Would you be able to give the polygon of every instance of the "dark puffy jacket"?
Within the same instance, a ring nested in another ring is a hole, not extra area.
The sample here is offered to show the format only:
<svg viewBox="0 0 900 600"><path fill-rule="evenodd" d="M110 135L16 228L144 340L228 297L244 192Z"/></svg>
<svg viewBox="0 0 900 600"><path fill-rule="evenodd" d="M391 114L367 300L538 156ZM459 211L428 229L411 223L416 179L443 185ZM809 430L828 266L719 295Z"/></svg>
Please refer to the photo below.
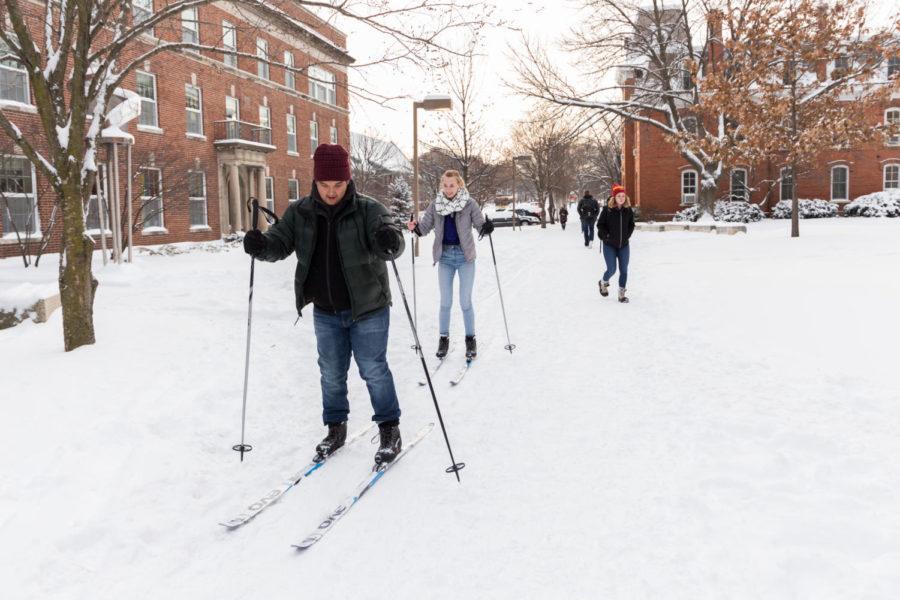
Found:
<svg viewBox="0 0 900 600"><path fill-rule="evenodd" d="M596 199L592 196L588 195L583 197L579 202L577 206L577 211L582 220L592 222L597 219L598 214L600 211L600 207Z"/></svg>
<svg viewBox="0 0 900 600"><path fill-rule="evenodd" d="M298 315L306 304L315 300L315 296L327 297L329 282L333 282L335 277L343 277L354 320L391 305L391 299L386 262L390 257L380 251L375 243L375 231L384 225L388 225L395 231L400 243L400 249L393 257L402 254L405 243L402 233L385 207L374 199L357 193L351 180L346 196L329 225L329 211L317 199L318 195L314 183L312 194L288 206L278 224L271 227L264 235L268 247L258 258L272 262L283 259L293 252L297 258L294 286ZM341 300L336 297L332 304L340 309ZM326 236L326 244L319 243L318 236ZM340 267L340 274L332 272L336 266ZM329 255L333 251L337 251L337 257Z"/></svg>
<svg viewBox="0 0 900 600"><path fill-rule="evenodd" d="M559 219L561 223L566 223L567 221L568 214L568 210L565 208L561 208L559 211Z"/></svg>
<svg viewBox="0 0 900 600"><path fill-rule="evenodd" d="M597 224L598 236L602 242L616 248L622 248L628 245L631 236L635 228L634 210L630 207L616 208L609 208L608 204L601 211Z"/></svg>

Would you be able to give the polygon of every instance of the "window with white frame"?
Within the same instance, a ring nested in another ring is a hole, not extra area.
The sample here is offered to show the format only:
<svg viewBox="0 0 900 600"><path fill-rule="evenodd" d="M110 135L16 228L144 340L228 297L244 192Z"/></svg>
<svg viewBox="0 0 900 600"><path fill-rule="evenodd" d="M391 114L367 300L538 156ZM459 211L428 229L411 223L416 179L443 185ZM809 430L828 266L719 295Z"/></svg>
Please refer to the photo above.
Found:
<svg viewBox="0 0 900 600"><path fill-rule="evenodd" d="M270 111L269 107L264 105L259 105L259 124L260 130L259 143L271 144L272 139Z"/></svg>
<svg viewBox="0 0 900 600"><path fill-rule="evenodd" d="M197 7L193 7L182 10L181 14L182 28L182 43L199 44L200 40L199 31L199 24L198 11Z"/></svg>
<svg viewBox="0 0 900 600"><path fill-rule="evenodd" d="M896 76L900 76L900 57L892 57L888 59L887 74L888 78Z"/></svg>
<svg viewBox="0 0 900 600"><path fill-rule="evenodd" d="M890 190L895 190L900 189L900 164L889 164L884 166L883 188L885 191Z"/></svg>
<svg viewBox="0 0 900 600"><path fill-rule="evenodd" d="M223 31L222 40L223 47L226 51L223 55L223 61L225 65L232 67L237 68L238 64L237 53L237 33L235 25L227 21L223 21L222 26Z"/></svg>
<svg viewBox="0 0 900 600"><path fill-rule="evenodd" d="M333 144L338 144L338 132L337 127L331 125L330 130L330 143Z"/></svg>
<svg viewBox="0 0 900 600"><path fill-rule="evenodd" d="M791 167L785 167L781 169L780 194L780 198L782 201L794 199L794 182Z"/></svg>
<svg viewBox="0 0 900 600"><path fill-rule="evenodd" d="M147 20L152 16L153 10L153 0L133 0L132 4L133 18L134 24L140 24Z"/></svg>
<svg viewBox="0 0 900 600"><path fill-rule="evenodd" d="M4 200L2 208L2 215L3 237L15 237L17 231L19 235L33 235L39 232L40 228L37 199L35 191L35 174L32 164L26 157L20 156L0 155L0 196Z"/></svg>
<svg viewBox="0 0 900 600"><path fill-rule="evenodd" d="M692 117L684 117L682 120L682 125L685 131L696 134L698 130L698 123L696 117L690 116Z"/></svg>
<svg viewBox="0 0 900 600"><path fill-rule="evenodd" d="M698 172L691 170L684 170L681 174L681 204L693 204L697 202L698 186Z"/></svg>
<svg viewBox="0 0 900 600"><path fill-rule="evenodd" d="M745 201L749 200L747 185L747 173L746 169L733 169L731 173L730 182L730 200L735 201Z"/></svg>
<svg viewBox="0 0 900 600"><path fill-rule="evenodd" d="M292 53L288 51L284 51L285 78L285 86L295 90L296 86L296 81L295 72L291 70L294 66L294 58Z"/></svg>
<svg viewBox="0 0 900 600"><path fill-rule="evenodd" d="M270 72L268 58L268 44L267 40L261 38L257 38L256 43L256 54L259 59L258 62L258 76L263 79L268 80L270 76Z"/></svg>
<svg viewBox="0 0 900 600"><path fill-rule="evenodd" d="M185 85L186 99L186 121L187 125L186 130L189 135L203 136L202 106L202 93L199 87L188 84Z"/></svg>
<svg viewBox="0 0 900 600"><path fill-rule="evenodd" d="M308 70L309 84L309 95L315 99L332 105L336 105L336 78L334 74L326 70L316 66L310 66Z"/></svg>
<svg viewBox="0 0 900 600"><path fill-rule="evenodd" d="M158 127L156 79L155 75L138 71L136 74L136 92L141 98L141 113L139 119L139 124L152 127Z"/></svg>
<svg viewBox="0 0 900 600"><path fill-rule="evenodd" d="M286 114L287 140L287 152L295 154L298 152L297 146L296 123L296 117L292 114Z"/></svg>
<svg viewBox="0 0 900 600"><path fill-rule="evenodd" d="M680 74L681 84L681 89L686 90L690 90L693 86L692 74L691 70L687 69L682 69Z"/></svg>
<svg viewBox="0 0 900 600"><path fill-rule="evenodd" d="M140 170L142 178L140 202L141 200L141 219L144 229L159 228L164 228L162 186L162 177L160 168L146 167L142 167Z"/></svg>
<svg viewBox="0 0 900 600"><path fill-rule="evenodd" d="M29 86L27 73L22 64L17 61L10 52L8 47L1 39L0 41L0 86L0 100L30 104L30 99Z"/></svg>
<svg viewBox="0 0 900 600"><path fill-rule="evenodd" d="M265 177L265 185L266 203L268 209L274 212L275 208L274 203L274 182L273 177Z"/></svg>
<svg viewBox="0 0 900 600"><path fill-rule="evenodd" d="M293 202L299 200L299 181L296 179L288 179L288 198L289 202Z"/></svg>
<svg viewBox="0 0 900 600"><path fill-rule="evenodd" d="M884 119L885 125L892 126L895 128L900 128L900 108L890 108L885 111L885 117ZM900 134L896 135L888 136L887 143L889 145L900 145Z"/></svg>
<svg viewBox="0 0 900 600"><path fill-rule="evenodd" d="M187 180L189 201L190 223L191 228L205 228L208 224L206 191L205 178L205 171L188 171L188 176Z"/></svg>
<svg viewBox="0 0 900 600"><path fill-rule="evenodd" d="M831 168L831 201L847 201L849 198L849 167L840 165Z"/></svg>
<svg viewBox="0 0 900 600"><path fill-rule="evenodd" d="M311 154L314 153L319 144L319 140L318 125L317 121L313 120L310 123L310 140Z"/></svg>

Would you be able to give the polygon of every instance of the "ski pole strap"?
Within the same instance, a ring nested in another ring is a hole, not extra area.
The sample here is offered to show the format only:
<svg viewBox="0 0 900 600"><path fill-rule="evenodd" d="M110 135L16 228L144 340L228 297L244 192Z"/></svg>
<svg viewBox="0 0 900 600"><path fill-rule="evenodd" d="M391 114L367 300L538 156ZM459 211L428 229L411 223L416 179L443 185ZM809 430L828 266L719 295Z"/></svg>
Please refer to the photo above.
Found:
<svg viewBox="0 0 900 600"><path fill-rule="evenodd" d="M248 208L251 212L252 216L252 229L257 229L258 225L259 213L262 212L266 217L267 222L271 225L277 224L280 220L275 213L267 208L260 205L258 200L254 197L250 197L247 204Z"/></svg>

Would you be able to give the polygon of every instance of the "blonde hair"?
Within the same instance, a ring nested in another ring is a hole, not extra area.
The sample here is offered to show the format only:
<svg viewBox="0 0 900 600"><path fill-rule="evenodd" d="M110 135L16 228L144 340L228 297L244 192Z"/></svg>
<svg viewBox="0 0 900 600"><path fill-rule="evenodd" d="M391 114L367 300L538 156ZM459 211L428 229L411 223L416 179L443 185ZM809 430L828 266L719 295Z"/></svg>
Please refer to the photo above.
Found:
<svg viewBox="0 0 900 600"><path fill-rule="evenodd" d="M442 178L455 178L460 188L465 188L466 186L465 182L458 170L447 170L442 174Z"/></svg>
<svg viewBox="0 0 900 600"><path fill-rule="evenodd" d="M612 209L616 207L617 205L616 201L614 196L610 196L608 200L608 207ZM630 198L626 193L626 200L624 206L627 207L632 207Z"/></svg>

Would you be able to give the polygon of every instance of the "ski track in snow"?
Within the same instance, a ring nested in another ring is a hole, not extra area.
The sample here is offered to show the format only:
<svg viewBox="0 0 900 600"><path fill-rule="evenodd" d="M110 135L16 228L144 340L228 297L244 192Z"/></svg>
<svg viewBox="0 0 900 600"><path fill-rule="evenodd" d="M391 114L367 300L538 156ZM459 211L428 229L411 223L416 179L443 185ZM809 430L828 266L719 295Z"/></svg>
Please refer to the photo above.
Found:
<svg viewBox="0 0 900 600"><path fill-rule="evenodd" d="M431 434L310 552L300 556L289 547L342 499L370 466L376 446L362 439L247 525L231 532L217 525L306 464L323 430L311 307L294 327L293 259L257 266L246 442L255 446L242 465L230 447L239 442L249 263L240 250L161 257L138 255L135 266L95 268L101 283L96 301L97 345L64 354L59 311L44 326L27 322L0 333L4 415L0 423L0 596L15 599L210 599L319 597L404 598L886 598L900 597L900 453L896 374L900 257L900 221L859 219L804 221L800 240L788 238L788 222L753 224L746 236L636 232L633 242L628 305L600 295L596 286L603 269L598 247L584 250L578 227L496 231L494 240L515 352L509 355L488 241L479 242L475 297L479 357L461 385L451 389L448 379L462 360L462 345L434 381L456 459L466 462L461 485L443 471L450 461L439 432ZM434 415L401 300L395 286L389 358L403 409L401 429L409 437ZM420 336L429 368L436 366L438 291L427 238L417 265ZM55 279L56 265L49 255L38 269L23 270L15 258L0 260L0 288ZM354 363L350 370L351 431L359 430L372 411ZM455 303L450 335L462 342L461 314ZM397 262L411 301L410 263Z"/></svg>

